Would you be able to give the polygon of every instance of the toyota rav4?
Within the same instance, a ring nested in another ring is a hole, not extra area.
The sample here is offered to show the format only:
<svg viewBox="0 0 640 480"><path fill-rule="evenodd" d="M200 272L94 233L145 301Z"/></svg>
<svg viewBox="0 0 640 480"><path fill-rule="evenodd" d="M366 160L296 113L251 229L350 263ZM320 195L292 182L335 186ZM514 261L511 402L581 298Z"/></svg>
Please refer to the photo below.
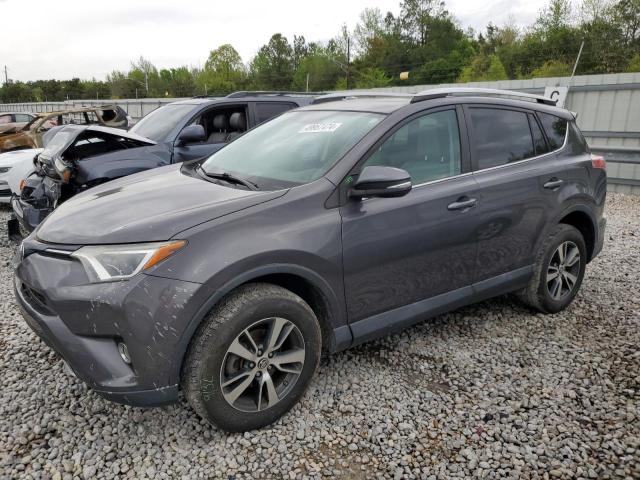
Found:
<svg viewBox="0 0 640 480"><path fill-rule="evenodd" d="M281 417L300 399L311 380L323 351L333 353L466 304L511 292L542 313L555 313L567 307L578 293L588 263L600 252L604 241L605 161L591 154L571 112L555 107L550 99L504 91L444 89L413 95L335 95L317 98L312 105L289 111L254 129L202 161L167 166L112 181L75 196L59 207L22 243L15 261L15 293L28 324L60 355L77 376L106 398L133 405L150 406L176 401L180 389L198 414L227 431L241 431L262 427Z"/></svg>

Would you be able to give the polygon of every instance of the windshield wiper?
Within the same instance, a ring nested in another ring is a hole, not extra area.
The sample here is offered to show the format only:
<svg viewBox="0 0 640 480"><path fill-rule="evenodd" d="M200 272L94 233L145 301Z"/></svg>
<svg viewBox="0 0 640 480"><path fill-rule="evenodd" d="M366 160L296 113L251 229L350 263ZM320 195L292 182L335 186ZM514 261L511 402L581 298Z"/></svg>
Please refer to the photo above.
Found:
<svg viewBox="0 0 640 480"><path fill-rule="evenodd" d="M235 183L244 186L250 190L260 190L257 184L248 180L231 174L227 172L207 172L200 166L199 168L204 175L210 178L221 179L231 183Z"/></svg>

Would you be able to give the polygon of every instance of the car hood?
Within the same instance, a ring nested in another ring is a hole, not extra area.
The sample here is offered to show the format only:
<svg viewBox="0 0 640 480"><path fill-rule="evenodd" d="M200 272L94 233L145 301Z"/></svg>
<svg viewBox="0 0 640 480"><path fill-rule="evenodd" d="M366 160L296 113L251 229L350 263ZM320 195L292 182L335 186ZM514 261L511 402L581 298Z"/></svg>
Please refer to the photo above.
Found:
<svg viewBox="0 0 640 480"><path fill-rule="evenodd" d="M34 158L37 154L41 153L43 149L30 149L18 150L9 152L1 153L0 156L0 167L10 167L22 162L27 161L32 164Z"/></svg>
<svg viewBox="0 0 640 480"><path fill-rule="evenodd" d="M286 190L272 192L252 191L222 186L182 172L179 165L170 165L109 182L91 189L68 200L50 214L36 231L37 237L44 242L80 245L144 242L168 240L179 232L199 224L285 195Z"/></svg>

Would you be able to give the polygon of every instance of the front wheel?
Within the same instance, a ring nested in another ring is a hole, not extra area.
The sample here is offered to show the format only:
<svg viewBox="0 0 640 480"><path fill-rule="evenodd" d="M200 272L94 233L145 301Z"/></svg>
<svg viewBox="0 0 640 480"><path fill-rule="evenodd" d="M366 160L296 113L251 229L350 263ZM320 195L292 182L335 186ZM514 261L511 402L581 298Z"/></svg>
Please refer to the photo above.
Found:
<svg viewBox="0 0 640 480"><path fill-rule="evenodd" d="M529 284L519 295L522 301L532 307L546 313L555 313L565 309L573 300L579 291L585 271L587 258L586 247L582 234L575 227L564 224L559 224L553 228L541 246L537 256L534 268L534 274Z"/></svg>
<svg viewBox="0 0 640 480"><path fill-rule="evenodd" d="M234 432L250 430L265 426L277 420L296 404L308 386L320 359L321 335L318 322L312 310L300 297L281 287L269 284L250 284L241 287L227 297L214 309L194 336L185 362L182 383L186 398L199 415L225 430Z"/></svg>

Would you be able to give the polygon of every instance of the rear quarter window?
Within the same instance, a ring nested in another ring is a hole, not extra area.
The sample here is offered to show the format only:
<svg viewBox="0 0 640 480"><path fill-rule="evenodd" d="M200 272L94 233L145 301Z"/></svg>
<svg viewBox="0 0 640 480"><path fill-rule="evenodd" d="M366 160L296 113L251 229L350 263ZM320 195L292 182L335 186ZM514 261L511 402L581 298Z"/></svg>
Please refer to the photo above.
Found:
<svg viewBox="0 0 640 480"><path fill-rule="evenodd" d="M568 143L573 154L581 154L590 152L588 145L582 133L574 122L569 122L569 126Z"/></svg>
<svg viewBox="0 0 640 480"><path fill-rule="evenodd" d="M564 145L567 131L567 120L561 118L557 116L550 114L539 112L537 112L544 130L551 150L556 150L560 148Z"/></svg>

